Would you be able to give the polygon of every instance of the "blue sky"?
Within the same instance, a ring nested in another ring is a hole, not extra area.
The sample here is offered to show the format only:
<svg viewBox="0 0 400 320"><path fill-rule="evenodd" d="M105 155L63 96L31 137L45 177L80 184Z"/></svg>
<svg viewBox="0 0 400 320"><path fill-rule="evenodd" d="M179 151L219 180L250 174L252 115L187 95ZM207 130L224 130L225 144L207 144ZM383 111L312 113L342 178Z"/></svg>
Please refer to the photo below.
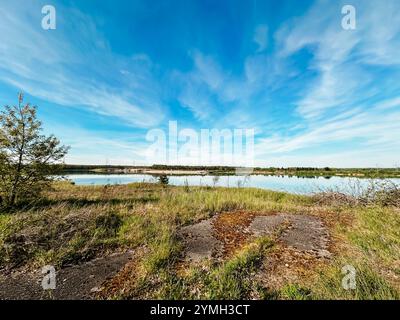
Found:
<svg viewBox="0 0 400 320"><path fill-rule="evenodd" d="M177 120L179 127L197 130L204 128L250 128L255 130L255 164L262 166L282 166L391 167L400 165L400 6L399 0L319 1L304 0L268 1L213 1L209 0L187 1L44 1L0 0L0 105L15 104L19 90L25 93L25 100L39 106L39 116L43 121L46 133L53 133L72 148L65 162L88 164L155 164L160 159L149 159L145 157L147 131L156 128L167 130L169 120ZM57 30L42 30L41 25L41 7L47 4L54 5L57 13ZM356 30L343 30L341 7L351 3L356 9Z"/></svg>

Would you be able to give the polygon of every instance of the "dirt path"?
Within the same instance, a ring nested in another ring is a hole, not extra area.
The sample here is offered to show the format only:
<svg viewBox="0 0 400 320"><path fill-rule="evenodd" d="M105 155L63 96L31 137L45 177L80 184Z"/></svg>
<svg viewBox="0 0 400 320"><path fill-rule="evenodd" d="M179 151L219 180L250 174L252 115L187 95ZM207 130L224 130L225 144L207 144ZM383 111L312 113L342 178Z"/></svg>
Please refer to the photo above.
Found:
<svg viewBox="0 0 400 320"><path fill-rule="evenodd" d="M179 235L184 240L186 249L185 254L187 261L191 261L195 263L199 262L205 258L215 258L220 255L220 253L223 248L223 244L214 236L213 225L214 219L213 218L206 220L204 220L196 224L184 227L180 230Z"/></svg>
<svg viewBox="0 0 400 320"><path fill-rule="evenodd" d="M330 252L328 251L329 235L328 231L320 219L314 216L302 215L278 214L279 215L267 216L256 216L249 227L250 233L257 236L264 235L272 235L278 228L283 227L283 230L280 239L286 246L321 257L330 257Z"/></svg>
<svg viewBox="0 0 400 320"><path fill-rule="evenodd" d="M281 230L278 240L285 246L293 249L323 258L330 258L330 253L328 250L329 238L329 234L327 229L319 218L312 216L281 213L272 215L261 215L245 212L234 212L230 213L224 213L220 215L193 225L184 227L181 231L180 235L185 246L185 261L199 262L203 259L220 257L222 254L228 255L235 251L251 237L268 236L272 236Z"/></svg>
<svg viewBox="0 0 400 320"><path fill-rule="evenodd" d="M30 273L15 272L8 275L0 275L0 299L61 299L65 300L72 299L94 299L93 295L98 291L102 283L114 276L130 259L133 253L127 252L106 256L80 265L64 268L56 272L56 289L50 293L42 288L41 283L43 276L40 270Z"/></svg>
<svg viewBox="0 0 400 320"><path fill-rule="evenodd" d="M273 250L267 254L255 277L263 287L272 290L278 289L288 283L295 283L307 278L308 273L312 272L320 264L329 260L332 254L329 250L330 240L328 229L320 218L314 216L282 213L274 214L259 214L248 212L227 212L184 228L180 234L185 247L184 254L184 260L185 264L198 263L204 259L224 259L233 253L252 238L263 236L270 236L274 239L276 244Z"/></svg>
<svg viewBox="0 0 400 320"><path fill-rule="evenodd" d="M256 277L264 288L271 290L278 290L288 283L297 283L309 278L309 276L318 265L327 261L332 255L329 249L330 238L328 230L320 219L314 216L300 215L279 214L272 216L264 216L256 217L250 226L250 230L257 235L268 235L284 224L286 225L281 234L277 245L274 250L267 255L264 260Z"/></svg>
<svg viewBox="0 0 400 320"><path fill-rule="evenodd" d="M283 213L273 214L261 214L244 211L237 212L225 212L206 220L182 228L178 233L184 245L183 260L184 264L199 263L204 259L223 260L233 254L247 242L254 238L261 236L271 236L276 243L275 249L268 253L256 276L265 287L272 288L279 288L282 284L295 281L300 278L320 261L330 259L329 245L330 239L328 230L321 219L315 216ZM59 270L56 277L57 284L51 295L42 289L41 283L43 276L39 270L30 273L16 272L8 275L0 274L0 299L84 299L107 298L113 287L129 287L130 282L135 281L135 277L131 275L135 261L133 252L110 255L79 265L69 267ZM109 284L104 288L105 283Z"/></svg>

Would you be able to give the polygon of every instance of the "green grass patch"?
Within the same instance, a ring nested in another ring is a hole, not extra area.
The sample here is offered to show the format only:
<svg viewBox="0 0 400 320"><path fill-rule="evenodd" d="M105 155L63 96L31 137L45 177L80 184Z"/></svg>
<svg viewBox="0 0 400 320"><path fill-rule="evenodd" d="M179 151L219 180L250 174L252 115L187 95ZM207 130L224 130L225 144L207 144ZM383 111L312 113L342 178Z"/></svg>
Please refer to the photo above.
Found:
<svg viewBox="0 0 400 320"><path fill-rule="evenodd" d="M114 250L139 248L144 252L138 261L137 282L120 297L179 299L249 299L254 297L272 299L399 299L399 288L394 285L392 274L399 276L398 262L400 258L400 217L398 209L381 205L347 206L339 204L320 203L311 197L251 188L193 187L164 187L157 184L141 183L118 186L75 186L64 182L54 184L54 190L48 192L42 200L30 208L21 208L12 213L0 214L0 268L37 267L49 264L58 266L80 263ZM222 212L241 211L264 212L306 213L326 213L335 227L330 230L333 236L346 242L345 250L338 253L331 262L324 266L317 275L317 280L287 283L273 292L267 292L257 283L255 275L263 258L273 243L263 238L247 245L226 261L216 263L208 261L178 273L177 264L182 254L182 246L176 235L179 228ZM341 285L342 278L341 267L345 264L352 264L357 270L357 290L344 290ZM351 224L343 223L342 215L350 218Z"/></svg>
<svg viewBox="0 0 400 320"><path fill-rule="evenodd" d="M221 263L214 264L210 261L206 260L199 266L192 267L186 275L178 275L171 270L164 270L169 272L162 273L162 284L158 290L155 298L164 299L249 299L255 295L261 295L258 291L262 289L254 279L254 276L257 271L264 256L274 243L268 238L260 238L255 241L247 245L238 252L230 259Z"/></svg>

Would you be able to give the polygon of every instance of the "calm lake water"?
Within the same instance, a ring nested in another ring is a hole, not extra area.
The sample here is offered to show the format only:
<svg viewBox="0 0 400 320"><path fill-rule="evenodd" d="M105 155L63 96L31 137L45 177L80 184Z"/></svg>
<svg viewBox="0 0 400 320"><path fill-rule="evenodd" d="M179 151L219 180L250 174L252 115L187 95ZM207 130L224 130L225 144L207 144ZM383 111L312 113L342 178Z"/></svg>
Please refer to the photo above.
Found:
<svg viewBox="0 0 400 320"><path fill-rule="evenodd" d="M331 189L339 190L343 192L351 192L355 186L367 187L372 180L344 177L333 177L327 178L323 177L309 178L300 177L278 176L251 175L247 177L241 176L218 176L216 182L214 176L203 176L193 175L191 176L169 176L169 184L174 185L185 185L186 183L190 186L213 186L232 187L252 187L303 194L308 194L324 190ZM64 176L68 179L72 181L77 185L95 185L118 184L125 184L135 182L157 182L155 176L139 174L112 174L108 175L102 174L74 174ZM400 179L386 179L400 185Z"/></svg>

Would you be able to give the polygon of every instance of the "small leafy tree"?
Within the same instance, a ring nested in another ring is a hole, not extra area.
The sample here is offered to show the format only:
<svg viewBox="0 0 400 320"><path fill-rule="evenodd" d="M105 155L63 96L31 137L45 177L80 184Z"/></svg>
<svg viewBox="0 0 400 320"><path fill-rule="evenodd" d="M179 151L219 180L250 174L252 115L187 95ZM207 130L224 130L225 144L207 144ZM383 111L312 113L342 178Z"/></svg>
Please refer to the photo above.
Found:
<svg viewBox="0 0 400 320"><path fill-rule="evenodd" d="M214 188L218 182L219 182L220 178L218 175L215 175L215 177L214 175L212 179L213 183Z"/></svg>
<svg viewBox="0 0 400 320"><path fill-rule="evenodd" d="M169 179L167 175L163 174L159 176L158 179L159 183L164 186L167 186L169 183Z"/></svg>
<svg viewBox="0 0 400 320"><path fill-rule="evenodd" d="M30 199L38 196L43 189L49 186L55 175L60 174L60 167L59 162L66 154L69 148L60 144L60 142L54 135L46 136L41 134L41 123L36 117L36 107L27 104L23 105L23 95L20 93L17 106L6 106L0 112L0 201L2 205L9 206L13 206L17 201Z"/></svg>

